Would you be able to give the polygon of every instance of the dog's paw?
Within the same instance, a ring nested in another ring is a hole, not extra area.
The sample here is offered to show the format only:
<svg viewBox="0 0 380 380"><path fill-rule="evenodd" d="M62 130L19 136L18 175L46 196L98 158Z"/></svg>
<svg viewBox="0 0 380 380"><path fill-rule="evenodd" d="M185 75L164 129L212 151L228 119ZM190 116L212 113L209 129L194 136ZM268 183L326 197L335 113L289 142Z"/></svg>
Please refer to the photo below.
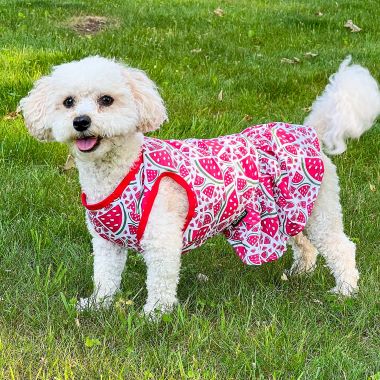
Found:
<svg viewBox="0 0 380 380"><path fill-rule="evenodd" d="M339 275L336 279L336 285L332 290L331 288L330 292L344 296L348 297L353 295L358 292L358 288L359 274L358 270L356 268L350 271L346 271Z"/></svg>
<svg viewBox="0 0 380 380"><path fill-rule="evenodd" d="M344 283L337 285L329 291L332 293L340 295L346 297L350 297L354 295L358 292L358 288L356 285L355 287L347 283Z"/></svg>
<svg viewBox="0 0 380 380"><path fill-rule="evenodd" d="M172 312L175 307L178 303L179 302L175 299L174 301L168 302L163 303L158 301L154 303L150 302L147 302L143 308L144 314L148 319L155 322L161 320L161 319L164 314L168 314Z"/></svg>
<svg viewBox="0 0 380 380"><path fill-rule="evenodd" d="M148 321L153 323L161 321L162 317L165 313L160 310L155 309L151 310L145 310L145 307L144 310L142 314L140 314L148 320Z"/></svg>
<svg viewBox="0 0 380 380"><path fill-rule="evenodd" d="M94 297L91 296L87 298L80 298L77 303L76 307L79 312L84 311L96 310L103 309L107 309L111 306L112 302L112 298L108 297L109 298L98 299Z"/></svg>
<svg viewBox="0 0 380 380"><path fill-rule="evenodd" d="M92 310L96 309L96 304L94 299L90 297L88 298L80 298L77 303L76 306L76 308L79 312Z"/></svg>
<svg viewBox="0 0 380 380"><path fill-rule="evenodd" d="M293 263L291 268L289 270L285 271L285 274L289 276L294 276L306 274L309 274L313 272L316 266L316 265L315 261L299 260L298 260Z"/></svg>

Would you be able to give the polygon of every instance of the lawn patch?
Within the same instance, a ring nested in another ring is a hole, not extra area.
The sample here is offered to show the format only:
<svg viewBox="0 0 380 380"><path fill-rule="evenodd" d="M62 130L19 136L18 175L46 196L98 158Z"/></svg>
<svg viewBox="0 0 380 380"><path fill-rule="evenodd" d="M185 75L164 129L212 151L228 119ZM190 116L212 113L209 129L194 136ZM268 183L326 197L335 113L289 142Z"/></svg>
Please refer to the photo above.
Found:
<svg viewBox="0 0 380 380"><path fill-rule="evenodd" d="M71 18L68 23L69 27L81 35L91 35L96 34L103 31L110 27L118 28L119 24L115 19L111 19L103 16L76 16L78 17Z"/></svg>
<svg viewBox="0 0 380 380"><path fill-rule="evenodd" d="M54 143L43 144L30 137L21 118L13 113L22 97L26 96L34 81L50 72L53 66L92 55L114 57L143 70L157 83L168 109L170 120L153 136L176 139L189 137L206 138L238 132L251 124L278 120L301 123L313 102L346 55L352 54L354 62L367 67L379 81L379 45L378 0L314 0L286 1L242 0L238 1L158 0L115 1L53 0L2 0L0 4L0 206L0 379L185 379L219 380L230 379L380 379L380 285L379 252L380 127L379 123L358 141L350 142L346 153L333 158L339 172L346 231L358 245L358 266L361 273L360 291L353 300L344 300L327 293L334 281L320 257L314 274L281 280L282 274L292 263L290 252L277 262L258 268L244 267L222 236L212 239L195 251L183 256L179 289L180 305L171 316L158 323L150 323L140 315L146 296L146 269L141 255L130 252L120 292L111 310L77 314L74 304L77 297L87 297L92 291L92 270L91 240L86 227L76 170L62 170L68 155L67 147ZM364 30L353 34L342 26L350 19ZM84 21L88 16L101 18L86 28ZM297 57L301 63L287 64L280 61ZM223 16L213 13L219 6Z"/></svg>

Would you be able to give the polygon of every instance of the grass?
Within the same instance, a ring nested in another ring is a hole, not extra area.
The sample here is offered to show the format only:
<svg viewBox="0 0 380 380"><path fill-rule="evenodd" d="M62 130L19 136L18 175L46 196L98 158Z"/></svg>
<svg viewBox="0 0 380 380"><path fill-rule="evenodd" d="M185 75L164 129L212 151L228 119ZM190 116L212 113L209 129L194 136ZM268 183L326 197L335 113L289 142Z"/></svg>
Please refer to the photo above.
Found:
<svg viewBox="0 0 380 380"><path fill-rule="evenodd" d="M115 305L111 310L77 315L74 307L76 297L89 295L91 291L92 262L90 240L84 221L84 210L80 205L77 173L61 171L68 151L61 145L39 143L29 138L20 117L0 120L0 379L380 379L380 276L379 253L380 129L378 124L359 141L350 143L347 153L335 158L341 180L346 231L358 245L358 265L361 272L360 293L353 299L342 299L327 293L334 281L320 258L315 274L281 282L281 273L291 265L291 254L272 264L257 268L243 267L222 238L217 238L184 257L179 293L181 306L158 323L148 323L140 314L146 296L144 264L138 255L131 253ZM26 94L34 81L56 64L94 54L120 58L133 66L144 69L159 84L172 120L156 134L162 138L207 137L239 131L251 123L275 120L302 122L308 107L345 56L351 52L355 61L368 67L379 80L378 0L314 0L166 1L162 0L114 1L0 0L0 113L5 115L14 110L20 98ZM73 16L106 16L112 24L100 34L81 36L67 26ZM364 30L352 34L342 26L350 18ZM293 65L280 62L295 55L302 61ZM207 275L210 281L201 284L197 279L198 272ZM218 17L213 12L218 6L224 10L224 17ZM311 50L319 55L308 59L303 55ZM223 100L217 100L223 90Z"/></svg>

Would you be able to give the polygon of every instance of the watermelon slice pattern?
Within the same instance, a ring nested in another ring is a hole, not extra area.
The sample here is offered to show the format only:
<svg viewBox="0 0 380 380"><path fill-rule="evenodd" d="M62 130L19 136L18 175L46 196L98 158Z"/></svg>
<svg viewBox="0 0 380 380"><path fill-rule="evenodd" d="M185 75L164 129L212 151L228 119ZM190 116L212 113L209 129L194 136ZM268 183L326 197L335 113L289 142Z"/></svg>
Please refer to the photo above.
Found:
<svg viewBox="0 0 380 380"><path fill-rule="evenodd" d="M238 255L246 264L257 265L278 259L286 249L286 243L289 237L296 235L303 230L310 215L316 199L323 176L324 168L317 136L314 130L310 127L281 123L273 123L264 125L254 126L242 132L253 142L258 152L259 160L259 187L256 191L257 199L250 213L259 215L260 222L256 224L250 223L247 215L238 227L241 231L240 240L228 239ZM227 228L229 236L233 236L230 230L236 227Z"/></svg>
<svg viewBox="0 0 380 380"><path fill-rule="evenodd" d="M142 196L141 185L142 171L143 165L141 165L136 175L127 186L120 197L115 200L105 207L98 210L91 210L87 209L86 215L88 220L92 225L96 232L104 239L114 242L115 244L129 248L133 248L141 252L141 249L136 234L141 218L140 208L138 204ZM146 174L147 182L152 179L152 171Z"/></svg>
<svg viewBox="0 0 380 380"><path fill-rule="evenodd" d="M220 137L215 139L159 140L154 138L144 137L142 161L139 168L131 182L127 184L121 196L106 207L99 210L87 210L87 216L97 233L104 238L117 244L142 252L136 236L143 212L147 208L154 183L163 176L169 173L186 181L193 193L196 203L193 216L188 222L183 237L183 253L199 246L212 236L223 232L244 264L257 265L278 259L285 251L288 238L302 231L312 210L323 176L323 166L317 137L314 130L308 127L281 123L272 123L250 127L239 134Z"/></svg>

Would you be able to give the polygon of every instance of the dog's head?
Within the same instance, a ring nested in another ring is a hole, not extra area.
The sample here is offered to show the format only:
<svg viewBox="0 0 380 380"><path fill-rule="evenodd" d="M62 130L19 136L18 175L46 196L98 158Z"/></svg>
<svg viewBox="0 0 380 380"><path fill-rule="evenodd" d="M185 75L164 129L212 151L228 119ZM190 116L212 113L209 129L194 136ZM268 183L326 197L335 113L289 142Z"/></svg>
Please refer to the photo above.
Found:
<svg viewBox="0 0 380 380"><path fill-rule="evenodd" d="M112 146L118 138L139 131L143 133L157 129L167 118L166 109L154 83L149 79L143 71L127 67L110 59L95 56L54 67L51 74L38 80L28 95L20 101L20 105L27 127L32 135L40 140L61 142L69 144L72 148L74 154L84 157L93 158L100 157L112 149Z"/></svg>

